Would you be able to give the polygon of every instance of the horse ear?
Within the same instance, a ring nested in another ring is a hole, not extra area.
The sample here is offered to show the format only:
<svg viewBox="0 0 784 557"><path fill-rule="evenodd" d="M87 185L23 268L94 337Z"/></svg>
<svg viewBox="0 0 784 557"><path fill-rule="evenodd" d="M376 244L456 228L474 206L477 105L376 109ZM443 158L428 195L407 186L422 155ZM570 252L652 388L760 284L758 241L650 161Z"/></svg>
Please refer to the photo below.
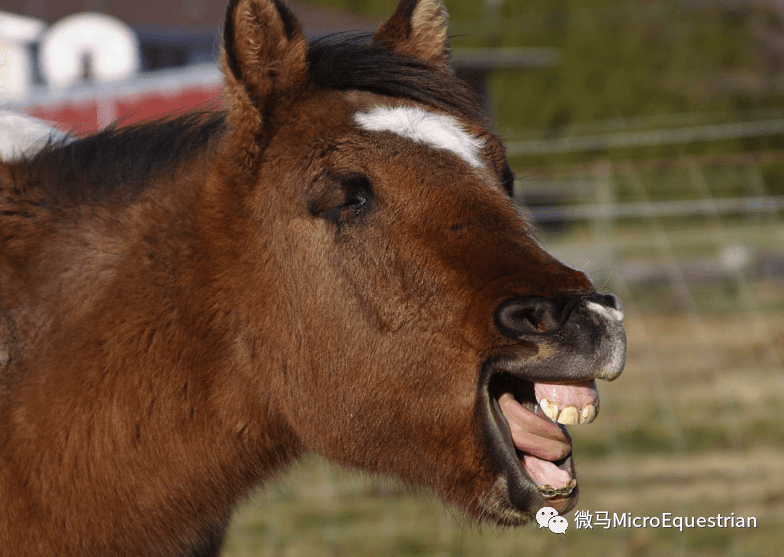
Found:
<svg viewBox="0 0 784 557"><path fill-rule="evenodd" d="M251 157L263 147L263 140L270 135L270 119L274 107L296 97L296 93L304 88L308 78L307 44L298 21L282 0L231 0L227 9L223 36L222 65L225 82L224 97L228 107L227 123L236 140L245 144L241 148L246 150L246 158Z"/></svg>
<svg viewBox="0 0 784 557"><path fill-rule="evenodd" d="M440 0L400 0L395 13L375 32L373 40L376 45L396 50L423 60L430 64L439 66L448 65L450 47L447 35L447 13Z"/></svg>

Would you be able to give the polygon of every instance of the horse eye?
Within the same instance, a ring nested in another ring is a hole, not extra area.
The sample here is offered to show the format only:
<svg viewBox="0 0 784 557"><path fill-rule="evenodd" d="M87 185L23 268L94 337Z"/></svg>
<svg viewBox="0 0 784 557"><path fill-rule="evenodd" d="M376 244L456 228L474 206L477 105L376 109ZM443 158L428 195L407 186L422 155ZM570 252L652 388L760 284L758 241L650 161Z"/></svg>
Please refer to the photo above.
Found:
<svg viewBox="0 0 784 557"><path fill-rule="evenodd" d="M332 177L331 183L322 196L310 204L310 212L315 216L321 217L334 224L340 225L348 222L360 216L368 211L372 205L373 197L372 187L368 178L362 175L348 175L350 176Z"/></svg>

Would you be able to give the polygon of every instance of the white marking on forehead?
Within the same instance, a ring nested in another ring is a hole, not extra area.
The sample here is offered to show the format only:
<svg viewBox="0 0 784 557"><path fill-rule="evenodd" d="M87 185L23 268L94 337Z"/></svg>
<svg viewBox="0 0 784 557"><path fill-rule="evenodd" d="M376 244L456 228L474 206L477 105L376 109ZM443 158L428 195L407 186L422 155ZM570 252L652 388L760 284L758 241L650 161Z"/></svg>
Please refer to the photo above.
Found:
<svg viewBox="0 0 784 557"><path fill-rule="evenodd" d="M485 144L483 140L468 133L456 119L448 115L431 112L421 108L408 106L388 107L379 106L372 109L355 114L354 118L358 125L369 131L389 131L435 148L449 151L459 156L476 169L484 166L478 154Z"/></svg>

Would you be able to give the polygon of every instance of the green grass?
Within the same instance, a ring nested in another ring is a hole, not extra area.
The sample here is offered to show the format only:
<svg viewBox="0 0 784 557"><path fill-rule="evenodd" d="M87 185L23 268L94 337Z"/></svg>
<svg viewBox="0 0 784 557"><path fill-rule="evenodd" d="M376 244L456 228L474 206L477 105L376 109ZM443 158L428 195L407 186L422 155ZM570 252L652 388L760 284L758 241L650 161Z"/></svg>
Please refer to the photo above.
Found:
<svg viewBox="0 0 784 557"><path fill-rule="evenodd" d="M375 496L369 486L364 491L347 498L335 496L327 501L307 496L298 504L293 501L276 499L275 494L263 494L243 508L236 520L224 553L233 556L309 556L329 555L352 556L381 555L410 556L487 556L552 554L557 555L587 554L646 555L771 555L768 548L777 547L782 541L781 518L759 516L757 529L694 529L681 531L670 529L599 528L576 530L572 520L566 535L558 536L534 526L512 530L487 527L483 529L463 524L455 514L442 510L438 502L425 493L416 497L401 495ZM664 511L679 516L715 516L719 513L726 515L739 507L726 504L717 507L712 501L696 500L688 506L664 503L658 506L640 505L630 492L627 502L609 506L602 503L599 495L588 489L579 508L614 513L632 512L634 516L660 516ZM287 482L303 482L296 472L287 478ZM337 481L344 481L340 473L336 471ZM308 466L322 466L313 462Z"/></svg>

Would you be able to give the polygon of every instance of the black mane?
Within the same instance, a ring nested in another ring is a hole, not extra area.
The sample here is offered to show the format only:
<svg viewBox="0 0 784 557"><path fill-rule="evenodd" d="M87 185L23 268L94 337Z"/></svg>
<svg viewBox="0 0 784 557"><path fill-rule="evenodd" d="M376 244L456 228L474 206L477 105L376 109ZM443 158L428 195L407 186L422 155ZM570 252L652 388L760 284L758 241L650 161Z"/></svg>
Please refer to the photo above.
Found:
<svg viewBox="0 0 784 557"><path fill-rule="evenodd" d="M154 177L199 155L225 128L225 112L202 112L119 128L114 126L71 142L54 142L30 158L28 163L37 169L42 189L54 200L82 203L99 203L108 196L129 201L146 188ZM312 42L309 48L308 59L312 83L318 88L329 90L363 90L391 97L407 99L443 110L457 113L474 120L482 119L479 102L475 93L449 70L434 68L412 57L373 45L368 34L339 33Z"/></svg>
<svg viewBox="0 0 784 557"><path fill-rule="evenodd" d="M120 128L113 126L78 139L52 142L28 161L38 174L42 190L52 198L75 203L98 203L111 194L119 201L130 201L147 187L151 179L177 164L198 156L207 146L213 137L225 128L225 114L219 111L211 112L192 112L176 117L132 125Z"/></svg>

